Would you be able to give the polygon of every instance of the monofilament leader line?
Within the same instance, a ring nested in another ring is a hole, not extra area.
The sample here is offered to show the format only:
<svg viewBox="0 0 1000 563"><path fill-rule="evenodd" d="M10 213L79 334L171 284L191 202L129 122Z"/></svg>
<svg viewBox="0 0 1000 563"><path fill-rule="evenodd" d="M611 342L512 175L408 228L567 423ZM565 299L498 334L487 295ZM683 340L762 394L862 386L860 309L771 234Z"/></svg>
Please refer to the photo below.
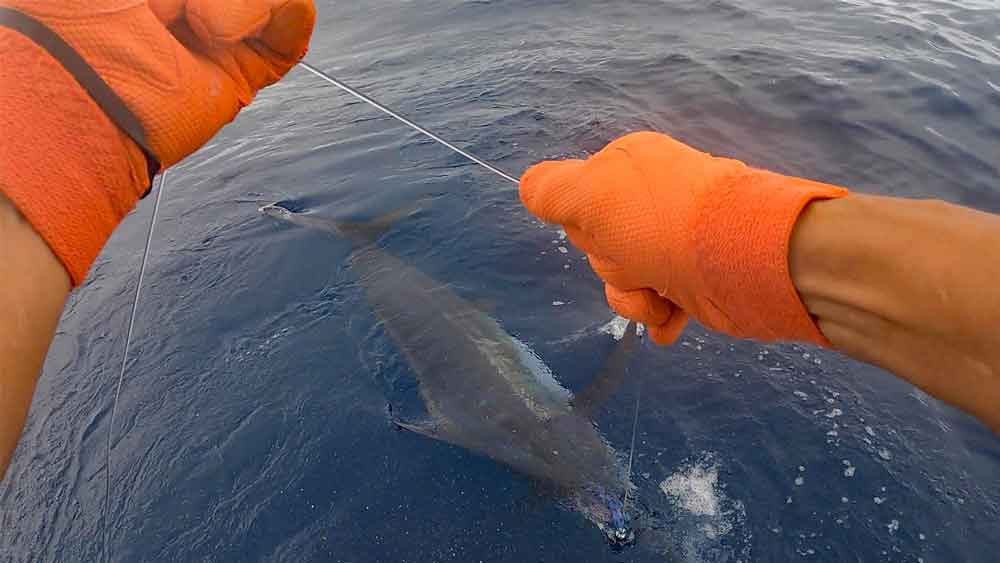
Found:
<svg viewBox="0 0 1000 563"><path fill-rule="evenodd" d="M104 559L110 562L109 541L110 500L111 482L111 454L114 425L121 391L125 376L138 305L161 200L165 192L167 172L160 175L158 193L155 200L146 243L141 263L128 325L120 372L115 392L109 425L106 454L106 486L103 543ZM496 166L459 147L345 83L321 71L302 60L298 65L307 71L424 135L495 174L515 184L520 184L519 179L505 172ZM636 410L631 449L629 456L629 479L631 479L631 461L635 446L635 425L637 424L639 401L637 395Z"/></svg>
<svg viewBox="0 0 1000 563"><path fill-rule="evenodd" d="M150 249L160 205L166 188L167 172L165 171L160 175L158 192L154 202L146 244L142 257L132 306L127 330L119 377L115 389L107 437L106 460L106 487L104 515L103 550L105 560L110 562L109 543L109 530L111 486L111 456L113 432L117 409L126 371L139 301L143 284Z"/></svg>
<svg viewBox="0 0 1000 563"><path fill-rule="evenodd" d="M332 85L338 88L430 138L453 151L478 164L497 175L515 184L519 184L520 180L486 161L444 139L427 129L345 83L317 69L304 61L301 61L299 66Z"/></svg>
<svg viewBox="0 0 1000 563"><path fill-rule="evenodd" d="M627 477L629 481L625 490L623 502L623 512L627 511L628 507L629 495L631 485L632 472L639 415L639 410L642 387L641 376L637 384L635 405L633 421L631 433L631 442L627 470Z"/></svg>

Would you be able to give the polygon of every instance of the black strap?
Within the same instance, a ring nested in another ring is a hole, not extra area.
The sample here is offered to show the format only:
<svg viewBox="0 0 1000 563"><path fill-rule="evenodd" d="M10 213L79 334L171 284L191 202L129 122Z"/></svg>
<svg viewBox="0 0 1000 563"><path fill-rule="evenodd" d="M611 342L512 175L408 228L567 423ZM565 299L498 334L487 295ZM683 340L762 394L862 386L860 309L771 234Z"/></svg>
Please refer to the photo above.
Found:
<svg viewBox="0 0 1000 563"><path fill-rule="evenodd" d="M7 27L18 32L27 37L43 48L71 74L112 121L136 143L146 156L149 171L150 187L145 194L152 190L152 178L160 171L160 163L150 146L143 125L125 103L79 53L56 33L39 21L24 13L12 8L0 6L0 26Z"/></svg>

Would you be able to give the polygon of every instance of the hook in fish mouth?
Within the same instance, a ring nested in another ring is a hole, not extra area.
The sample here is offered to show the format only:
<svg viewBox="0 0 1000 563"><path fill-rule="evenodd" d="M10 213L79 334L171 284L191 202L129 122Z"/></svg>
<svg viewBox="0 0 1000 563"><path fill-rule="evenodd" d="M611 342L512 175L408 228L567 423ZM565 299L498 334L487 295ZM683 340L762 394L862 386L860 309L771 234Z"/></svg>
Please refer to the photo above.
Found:
<svg viewBox="0 0 1000 563"><path fill-rule="evenodd" d="M606 527L604 530L606 537L613 547L620 548L632 545L635 540L635 533L633 529L629 527L616 528L614 527Z"/></svg>
<svg viewBox="0 0 1000 563"><path fill-rule="evenodd" d="M635 540L635 531L631 524L631 519L624 509L623 502L612 496L604 494L602 496L606 506L608 518L607 522L597 524L613 547L619 548L631 545Z"/></svg>

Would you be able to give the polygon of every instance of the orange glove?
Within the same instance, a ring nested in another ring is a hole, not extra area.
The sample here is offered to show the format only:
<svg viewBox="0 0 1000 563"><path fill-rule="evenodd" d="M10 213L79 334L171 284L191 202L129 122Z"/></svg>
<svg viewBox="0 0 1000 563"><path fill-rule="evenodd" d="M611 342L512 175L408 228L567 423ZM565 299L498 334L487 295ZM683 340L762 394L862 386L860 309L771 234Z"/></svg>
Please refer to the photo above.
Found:
<svg viewBox="0 0 1000 563"><path fill-rule="evenodd" d="M66 268L74 284L79 284L114 228L149 187L149 171L171 166L203 145L264 87L278 80L305 55L316 14L311 0L0 0L0 7L11 8L36 22L44 34L10 24L10 9L0 21L0 109L3 115L3 139L0 148L0 187L47 242ZM107 111L81 73L38 36L53 35L94 71L131 114L139 133L128 131L121 116Z"/></svg>
<svg viewBox="0 0 1000 563"><path fill-rule="evenodd" d="M741 162L705 154L662 134L645 132L626 135L585 161L544 162L529 169L523 177L520 192L523 203L542 220L563 224L571 241L588 254L593 269L606 283L606 296L611 306L622 315L647 325L654 340L664 345L675 341L691 314L708 327L738 337L766 340L798 340L829 345L804 306L792 282L788 264L789 241L797 218L811 200L846 196L844 188L750 168Z"/></svg>

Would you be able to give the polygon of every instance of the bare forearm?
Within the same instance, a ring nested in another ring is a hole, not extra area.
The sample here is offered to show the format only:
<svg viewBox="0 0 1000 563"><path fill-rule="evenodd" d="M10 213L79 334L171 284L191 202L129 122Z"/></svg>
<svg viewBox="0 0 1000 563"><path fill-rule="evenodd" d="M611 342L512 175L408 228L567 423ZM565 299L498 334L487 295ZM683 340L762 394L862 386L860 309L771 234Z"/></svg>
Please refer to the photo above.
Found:
<svg viewBox="0 0 1000 563"><path fill-rule="evenodd" d="M69 279L64 269L45 243L0 192L0 299L0 480L5 472L21 432L31 401L36 382L70 288Z"/></svg>
<svg viewBox="0 0 1000 563"><path fill-rule="evenodd" d="M944 400L966 410L1000 433L1000 293L997 289L1000 278L1000 217L939 202L856 195L812 204L799 221L792 240L790 265L794 283L823 331L836 348L860 360L879 365Z"/></svg>

